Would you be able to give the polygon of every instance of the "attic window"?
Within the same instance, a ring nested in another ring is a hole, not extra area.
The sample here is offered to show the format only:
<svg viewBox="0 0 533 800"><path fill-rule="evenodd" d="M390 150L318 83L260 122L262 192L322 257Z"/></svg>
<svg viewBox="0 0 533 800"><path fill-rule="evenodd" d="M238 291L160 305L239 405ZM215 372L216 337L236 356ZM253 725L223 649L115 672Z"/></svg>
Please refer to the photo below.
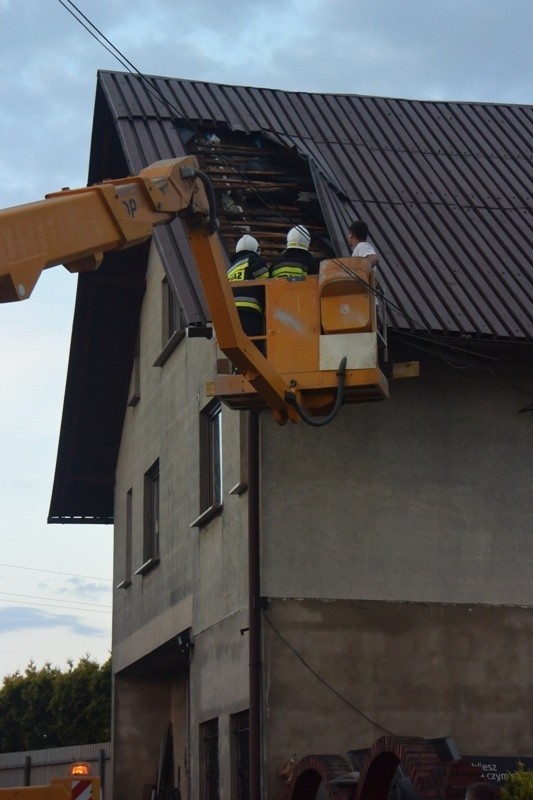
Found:
<svg viewBox="0 0 533 800"><path fill-rule="evenodd" d="M188 153L196 155L202 168L211 178L215 191L221 238L228 254L234 254L236 241L244 234L249 233L259 240L262 256L268 261L286 247L286 234L291 227L300 224L308 228L312 237L311 251L319 259L331 257L334 253L316 192L308 162L291 149L279 145L259 133L251 135L233 131L222 125L198 127L194 132L189 130L181 136Z"/></svg>

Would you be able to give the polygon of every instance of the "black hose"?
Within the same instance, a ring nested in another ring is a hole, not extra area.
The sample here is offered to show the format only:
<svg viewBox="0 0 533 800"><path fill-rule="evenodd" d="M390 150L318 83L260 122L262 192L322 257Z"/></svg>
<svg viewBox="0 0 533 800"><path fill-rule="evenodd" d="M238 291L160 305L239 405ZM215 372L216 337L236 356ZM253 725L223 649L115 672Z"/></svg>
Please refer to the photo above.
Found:
<svg viewBox="0 0 533 800"><path fill-rule="evenodd" d="M219 223L216 214L216 202L214 189L211 181L208 175L203 171L190 167L182 167L180 173L182 178L197 178L201 180L204 186L207 196L209 207L209 216L208 231L209 235L215 233L219 227Z"/></svg>
<svg viewBox="0 0 533 800"><path fill-rule="evenodd" d="M344 400L344 390L346 367L347 357L344 356L341 360L336 374L338 378L338 386L334 407L328 415L320 417L313 417L301 406L296 396L293 392L285 392L285 400L293 406L303 421L314 427L320 427L329 423L336 417Z"/></svg>

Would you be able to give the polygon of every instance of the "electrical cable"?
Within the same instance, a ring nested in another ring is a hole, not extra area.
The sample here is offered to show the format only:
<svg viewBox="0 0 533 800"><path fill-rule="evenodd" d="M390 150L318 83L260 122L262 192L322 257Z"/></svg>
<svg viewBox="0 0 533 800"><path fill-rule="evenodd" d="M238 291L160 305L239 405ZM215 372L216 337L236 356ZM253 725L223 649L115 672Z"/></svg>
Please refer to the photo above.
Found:
<svg viewBox="0 0 533 800"><path fill-rule="evenodd" d="M379 729L392 736L396 736L393 732L374 720L366 714L337 690L313 669L310 665L296 649L281 633L263 610L262 616L268 623L274 632L284 644L288 647L304 666L308 670L328 689L349 707L368 722Z"/></svg>
<svg viewBox="0 0 533 800"><path fill-rule="evenodd" d="M23 597L29 599L48 600L51 602L74 604L78 606L88 606L111 610L111 606L106 605L99 603L94 603L78 600L70 600L67 598L60 598L39 596L27 594L16 593L0 590L0 600L3 599L2 595L6 595L10 597Z"/></svg>
<svg viewBox="0 0 533 800"><path fill-rule="evenodd" d="M9 604L2 607L8 608L14 605L31 606L31 607L48 608L73 612L88 613L88 609L82 608L78 608L74 606L66 606L54 605L50 603L39 603L28 601L14 600L9 602ZM112 613L111 610L102 610L90 609L90 613L104 614L108 615ZM8 602L0 600L0 602Z"/></svg>
<svg viewBox="0 0 533 800"><path fill-rule="evenodd" d="M28 571L32 571L71 577L108 582L112 583L112 579L93 576L89 576L72 573L56 571L17 565L0 562L0 567L5 567L18 569Z"/></svg>

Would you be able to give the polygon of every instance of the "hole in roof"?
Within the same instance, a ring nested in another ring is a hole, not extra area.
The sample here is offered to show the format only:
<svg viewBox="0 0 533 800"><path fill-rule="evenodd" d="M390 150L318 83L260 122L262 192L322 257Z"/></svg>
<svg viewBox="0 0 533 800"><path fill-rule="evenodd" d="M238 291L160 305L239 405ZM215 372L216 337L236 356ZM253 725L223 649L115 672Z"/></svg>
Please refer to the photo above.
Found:
<svg viewBox="0 0 533 800"><path fill-rule="evenodd" d="M262 256L268 259L279 254L286 246L286 233L295 225L304 225L311 234L311 252L319 259L332 257L334 253L317 195L308 162L293 149L278 144L260 133L248 134L220 125L196 125L194 130L185 125L179 131L186 152L197 156L201 169L209 175L214 186L221 238L228 255L234 252L236 242L244 233L250 233L260 242Z"/></svg>

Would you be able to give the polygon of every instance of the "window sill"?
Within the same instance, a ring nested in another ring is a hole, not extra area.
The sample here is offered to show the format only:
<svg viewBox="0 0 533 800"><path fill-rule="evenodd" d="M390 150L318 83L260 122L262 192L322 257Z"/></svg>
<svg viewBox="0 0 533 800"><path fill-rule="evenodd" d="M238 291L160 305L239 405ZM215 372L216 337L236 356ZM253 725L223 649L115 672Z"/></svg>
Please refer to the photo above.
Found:
<svg viewBox="0 0 533 800"><path fill-rule="evenodd" d="M247 491L248 487L248 483L241 481L228 491L228 495L240 495Z"/></svg>
<svg viewBox="0 0 533 800"><path fill-rule="evenodd" d="M118 584L117 584L115 588L118 589L125 589L129 588L132 584L132 580L125 580L127 579L123 580Z"/></svg>
<svg viewBox="0 0 533 800"><path fill-rule="evenodd" d="M183 330L177 330L172 334L158 357L152 366L161 367L166 362L171 354L176 348L179 343L184 337L185 334Z"/></svg>
<svg viewBox="0 0 533 800"><path fill-rule="evenodd" d="M223 508L223 504L214 504L201 513L196 519L191 522L189 527L193 528L195 527L200 528L207 524L211 520L222 513Z"/></svg>
<svg viewBox="0 0 533 800"><path fill-rule="evenodd" d="M142 564L137 570L136 569L134 575L144 575L148 573L158 565L160 560L159 558L150 558Z"/></svg>
<svg viewBox="0 0 533 800"><path fill-rule="evenodd" d="M132 394L127 403L128 407L135 407L140 400L140 393L137 392Z"/></svg>

